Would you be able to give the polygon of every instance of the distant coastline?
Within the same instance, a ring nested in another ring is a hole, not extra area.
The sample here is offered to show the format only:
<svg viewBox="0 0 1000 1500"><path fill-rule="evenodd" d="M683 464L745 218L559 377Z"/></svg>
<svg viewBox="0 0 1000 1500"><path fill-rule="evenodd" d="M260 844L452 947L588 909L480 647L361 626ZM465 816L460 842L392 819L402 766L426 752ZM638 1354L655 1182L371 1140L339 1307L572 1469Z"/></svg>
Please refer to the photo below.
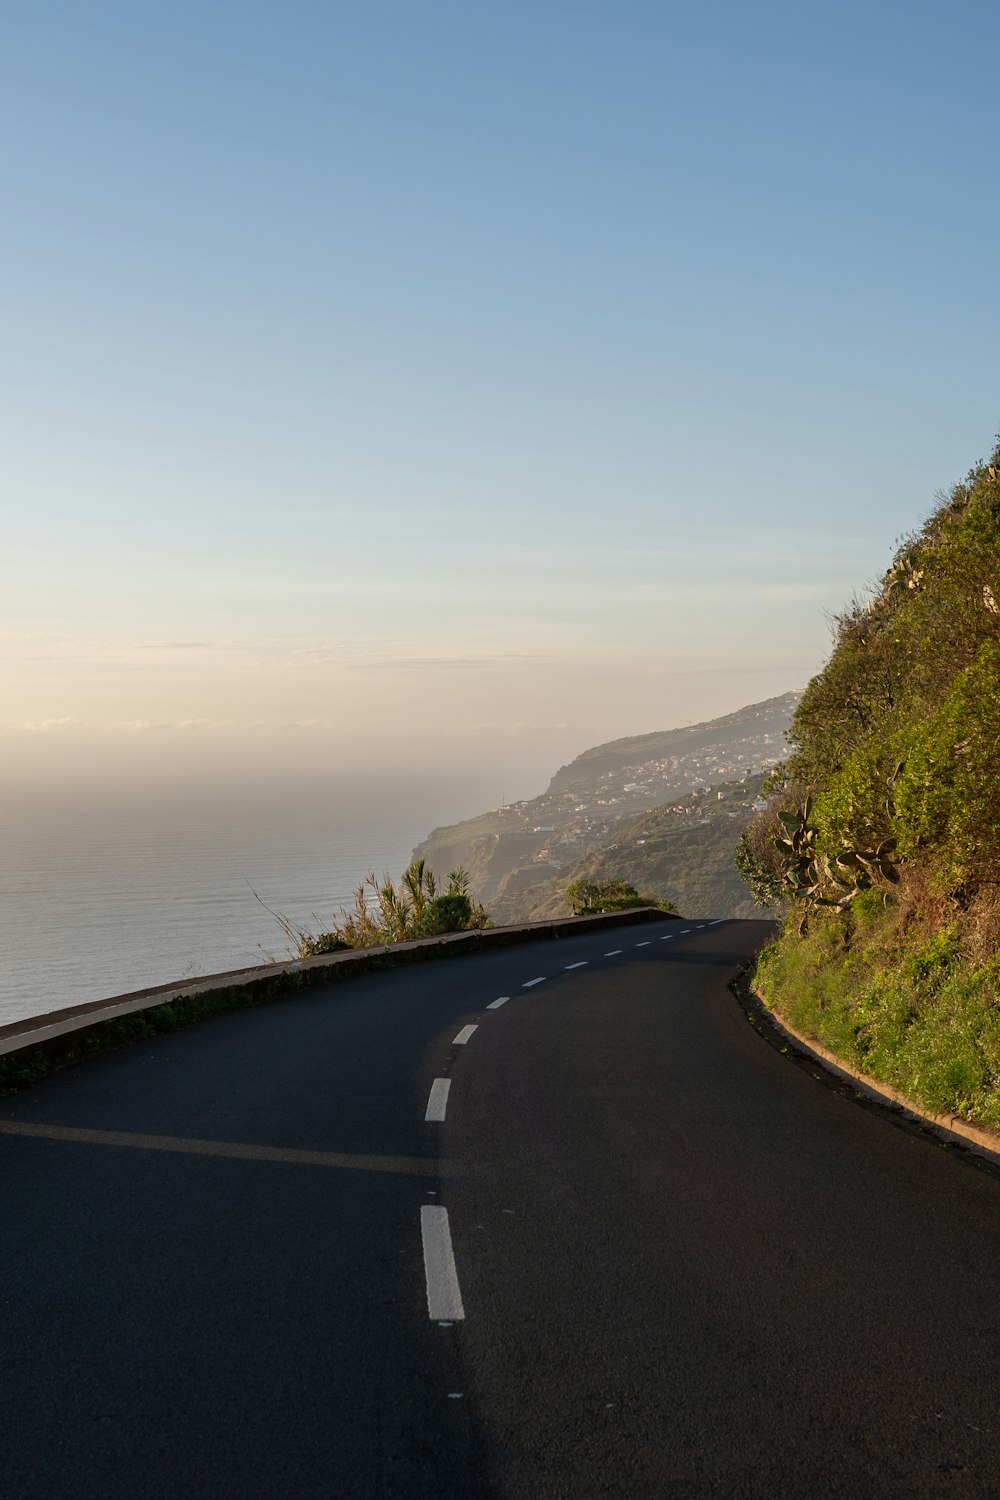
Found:
<svg viewBox="0 0 1000 1500"><path fill-rule="evenodd" d="M438 873L459 864L470 871L473 892L497 921L507 922L555 917L565 910L564 889L574 879L620 878L665 897L685 912L723 916L761 916L732 862L737 840L752 815L762 777L788 753L784 735L801 694L790 692L699 724L623 738L588 749L554 774L546 791L534 798L500 806L460 823L436 829L413 851Z"/></svg>
<svg viewBox="0 0 1000 1500"><path fill-rule="evenodd" d="M370 869L399 876L417 848L443 877L457 864L467 864L494 920L504 922L565 913L561 893L578 865L671 797L688 799L660 834L630 836L630 880L678 901L682 908L705 899L719 915L733 899L690 884L672 897L679 832L695 830L700 849L722 840L715 864L726 866L748 791L741 783L722 798L690 791L707 783L717 788L736 771L755 773L782 751L781 734L796 695L789 694L701 725L637 736L594 747L556 771L546 793L430 830L450 804L443 778L428 796L410 782L370 782L359 792L342 783L304 787L296 800L287 787L228 798L150 787L149 797L106 789L98 801L82 797L53 806L10 799L0 810L0 904L8 961L0 975L0 1024L128 991L285 956L286 939L252 892L274 909L315 930L352 901L355 888Z"/></svg>

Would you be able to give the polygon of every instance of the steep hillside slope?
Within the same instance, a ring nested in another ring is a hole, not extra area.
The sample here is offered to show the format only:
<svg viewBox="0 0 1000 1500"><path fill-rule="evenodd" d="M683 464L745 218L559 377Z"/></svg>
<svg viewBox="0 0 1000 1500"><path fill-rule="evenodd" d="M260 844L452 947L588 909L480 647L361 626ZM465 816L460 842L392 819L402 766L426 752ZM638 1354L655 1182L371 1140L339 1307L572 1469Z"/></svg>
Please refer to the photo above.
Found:
<svg viewBox="0 0 1000 1500"><path fill-rule="evenodd" d="M682 779L688 781L688 770L704 768L708 785L758 768L765 759L777 760L783 752L784 735L801 694L789 692L711 721L619 739L589 749L555 773L548 789L550 796L581 788L586 790L602 780L648 778L669 783L673 773L683 766Z"/></svg>
<svg viewBox="0 0 1000 1500"><path fill-rule="evenodd" d="M547 791L539 797L504 806L458 824L436 829L414 852L441 878L459 864L469 870L472 892L499 922L522 920L549 906L557 889L563 891L586 855L615 842L620 829L663 810L663 829L670 829L676 856L685 866L684 886L719 915L735 915L735 905L747 906L747 895L732 877L732 853L762 774L780 763L787 751L784 736L799 694L789 693L707 723L620 740L596 747L556 773ZM716 790L738 778L746 781L741 808L728 808L718 831L685 841L675 836L702 803L712 806L713 821L721 803ZM656 887L673 901L664 857L656 865ZM638 854L643 848L640 833L624 835ZM633 883L642 883L646 877L622 872ZM649 863L641 857L634 861L638 872ZM738 811L743 821L728 818L730 810Z"/></svg>
<svg viewBox="0 0 1000 1500"><path fill-rule="evenodd" d="M641 891L668 899L686 916L718 916L759 918L763 913L754 903L736 869L733 855L738 837L751 820L761 784L761 775L690 794L686 798L658 807L619 827L610 842L588 852L570 872L535 889L535 904L527 914L533 919L564 914L566 884L577 879L600 881L616 878L624 879Z"/></svg>
<svg viewBox="0 0 1000 1500"><path fill-rule="evenodd" d="M854 1063L938 1112L956 1112L1000 1127L1000 446L990 463L977 466L897 553L874 598L843 613L830 662L808 686L792 723L793 753L774 780L774 797L744 835L740 857L758 895L772 900L782 889L791 904L782 937L761 959L757 978L766 998L795 1023Z"/></svg>

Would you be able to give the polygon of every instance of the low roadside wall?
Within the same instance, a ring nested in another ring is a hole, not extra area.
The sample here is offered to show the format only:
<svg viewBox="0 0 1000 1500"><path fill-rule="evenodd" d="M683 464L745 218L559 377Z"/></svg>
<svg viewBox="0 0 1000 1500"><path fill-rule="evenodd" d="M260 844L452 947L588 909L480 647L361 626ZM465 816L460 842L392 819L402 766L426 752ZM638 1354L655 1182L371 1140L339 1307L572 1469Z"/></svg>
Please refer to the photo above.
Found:
<svg viewBox="0 0 1000 1500"><path fill-rule="evenodd" d="M9 1092L90 1056L226 1011L245 1008L317 985L342 981L364 972L466 954L516 944L549 940L605 927L617 927L680 918L651 906L626 911L462 932L374 948L346 950L299 960L254 966L153 987L16 1021L0 1028L0 1092Z"/></svg>

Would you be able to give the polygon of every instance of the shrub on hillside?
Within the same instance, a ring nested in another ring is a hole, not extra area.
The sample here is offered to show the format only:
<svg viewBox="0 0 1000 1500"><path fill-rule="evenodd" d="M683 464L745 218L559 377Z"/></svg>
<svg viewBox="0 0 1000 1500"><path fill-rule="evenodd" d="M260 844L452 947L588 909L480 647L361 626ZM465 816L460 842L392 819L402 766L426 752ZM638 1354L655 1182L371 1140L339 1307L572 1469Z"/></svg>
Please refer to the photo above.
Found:
<svg viewBox="0 0 1000 1500"><path fill-rule="evenodd" d="M1000 641L984 641L974 662L957 675L938 711L912 728L907 757L896 788L896 818L902 854L911 855L928 848L939 887L946 891L967 896L1000 882Z"/></svg>
<svg viewBox="0 0 1000 1500"><path fill-rule="evenodd" d="M304 957L351 948L377 947L418 938L489 927L493 924L483 906L469 896L469 875L461 867L450 872L446 889L439 895L434 874L421 859L409 865L397 886L387 874L380 879L372 872L356 890L353 910L343 910L329 930L315 934L274 912L297 957Z"/></svg>
<svg viewBox="0 0 1000 1500"><path fill-rule="evenodd" d="M647 906L654 906L676 915L676 910L671 904L652 894L640 894L633 885L621 879L610 879L599 881L580 879L571 883L566 889L566 899L574 915L587 915Z"/></svg>

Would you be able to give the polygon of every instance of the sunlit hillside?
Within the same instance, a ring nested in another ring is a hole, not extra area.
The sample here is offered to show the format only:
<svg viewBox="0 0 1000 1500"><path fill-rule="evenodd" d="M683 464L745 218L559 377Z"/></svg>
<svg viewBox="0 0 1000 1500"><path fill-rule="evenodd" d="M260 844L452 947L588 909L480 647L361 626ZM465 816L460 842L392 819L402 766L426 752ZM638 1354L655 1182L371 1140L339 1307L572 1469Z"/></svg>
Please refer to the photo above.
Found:
<svg viewBox="0 0 1000 1500"><path fill-rule="evenodd" d="M792 721L793 753L774 778L774 796L743 839L741 860L761 900L788 899L789 911L782 938L761 960L758 979L768 1000L792 1020L851 1061L939 1112L953 1111L1000 1125L1000 446L990 462L975 467L916 532L901 544L873 599L853 604L840 617L835 647L826 667L810 683Z"/></svg>

